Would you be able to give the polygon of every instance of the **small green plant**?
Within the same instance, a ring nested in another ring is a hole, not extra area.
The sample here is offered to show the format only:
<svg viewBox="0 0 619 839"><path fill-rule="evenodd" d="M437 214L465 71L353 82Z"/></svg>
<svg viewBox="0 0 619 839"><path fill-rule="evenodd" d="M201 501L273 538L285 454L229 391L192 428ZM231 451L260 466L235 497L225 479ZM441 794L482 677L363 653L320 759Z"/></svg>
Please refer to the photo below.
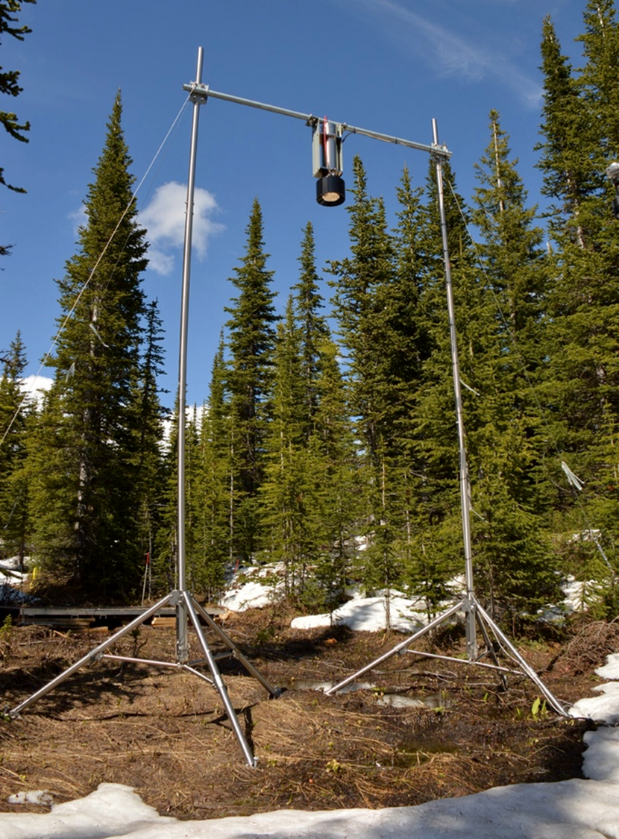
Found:
<svg viewBox="0 0 619 839"><path fill-rule="evenodd" d="M337 774L341 772L344 766L335 759L331 759L326 765L327 772L334 773L332 774Z"/></svg>
<svg viewBox="0 0 619 839"><path fill-rule="evenodd" d="M541 699L537 696L533 703L531 710L531 715L534 720L538 720L543 719L547 716L548 712L546 701Z"/></svg>
<svg viewBox="0 0 619 839"><path fill-rule="evenodd" d="M140 652L146 643L146 639L142 639L141 627L138 627L132 630L130 634L133 641L132 657L138 657Z"/></svg>

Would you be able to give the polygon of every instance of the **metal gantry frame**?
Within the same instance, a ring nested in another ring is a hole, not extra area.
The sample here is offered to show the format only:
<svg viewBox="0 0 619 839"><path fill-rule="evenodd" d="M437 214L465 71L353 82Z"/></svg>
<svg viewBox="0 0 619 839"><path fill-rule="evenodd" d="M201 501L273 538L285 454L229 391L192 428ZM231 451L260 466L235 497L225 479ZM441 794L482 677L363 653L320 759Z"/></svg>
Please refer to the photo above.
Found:
<svg viewBox="0 0 619 839"><path fill-rule="evenodd" d="M444 195L443 164L453 153L439 142L437 120L432 119L432 144L425 144L329 119L329 123L333 123L338 137L342 137L344 133L355 134L428 153L435 162L445 276L459 451L459 475L462 525L464 549L466 594L460 601L420 630L396 646L393 650L377 659L328 690L326 694L334 694L391 657L405 651L422 655L427 653L408 649L416 640L459 612L464 612L465 617L467 658L463 663L478 665L496 670L505 685L506 673L515 672L499 664L496 647L504 652L518 668L517 672L526 675L538 688L549 705L560 715L568 716L567 710L524 659L478 601L475 594L470 521L471 493L463 415L457 338ZM214 98L271 112L303 121L315 130L321 120L316 116L212 90L199 82L183 86L193 97ZM477 637L478 628L485 646L480 653ZM492 663L480 660L489 657Z"/></svg>
<svg viewBox="0 0 619 839"><path fill-rule="evenodd" d="M254 767L257 763L237 716L217 664L219 656L212 652L204 632L203 623L215 634L228 650L265 689L273 698L281 692L265 679L186 588L185 504L185 425L189 298L197 147L200 108L210 97L302 120L315 129L321 119L315 116L211 90L201 82L203 50L199 47L195 82L183 85L193 103L183 260L179 364L177 550L178 588L169 592L164 597L10 711L12 718L47 694L81 668L102 659L179 669L194 674L212 686L220 696L236 737L249 766ZM425 144L329 120L336 125L340 136L346 132L429 153L435 163L445 274L459 449L459 475L464 548L466 593L460 601L389 651L328 690L327 694L334 694L358 678L397 654L408 652L423 656L429 653L409 649L416 640L462 611L465 615L467 660L463 660L437 655L431 657L491 668L504 680L507 673L520 672L534 682L551 707L561 716L569 716L563 704L556 698L479 603L475 596L470 526L470 487L462 406L457 340L445 209L442 165L453 154L443 145L439 144L437 122L432 120L433 143ZM170 662L115 655L106 652L115 642L138 628L167 605L176 609L176 658ZM199 660L189 661L188 623L193 626L203 655ZM516 671L499 665L495 646L501 649L519 667ZM484 642L484 648L480 654L477 638L478 627ZM208 673L201 672L197 667L205 667ZM492 663L482 661L488 656Z"/></svg>
<svg viewBox="0 0 619 839"><path fill-rule="evenodd" d="M515 672L523 674L535 683L550 707L563 716L569 716L565 707L547 687L477 600L475 592L470 523L471 493L463 415L457 337L446 219L443 176L443 164L453 153L439 142L437 120L432 119L432 144L425 144L332 120L340 138L344 133L355 134L428 153L435 163L450 335L450 341L459 450L459 476L465 568L465 596L457 603L420 630L377 659L328 690L326 694L334 694L391 657L405 651L422 655L427 653L408 649L414 642L460 611L465 613L467 659L462 662L495 669L504 683L506 674L515 670L499 665L496 648L501 649L518 668ZM206 85L195 83L183 86L191 95L223 100L298 119L315 129L321 120L315 116L212 90ZM484 647L480 653L477 630L483 639ZM487 657L491 663L481 661ZM441 656L431 656L459 661Z"/></svg>

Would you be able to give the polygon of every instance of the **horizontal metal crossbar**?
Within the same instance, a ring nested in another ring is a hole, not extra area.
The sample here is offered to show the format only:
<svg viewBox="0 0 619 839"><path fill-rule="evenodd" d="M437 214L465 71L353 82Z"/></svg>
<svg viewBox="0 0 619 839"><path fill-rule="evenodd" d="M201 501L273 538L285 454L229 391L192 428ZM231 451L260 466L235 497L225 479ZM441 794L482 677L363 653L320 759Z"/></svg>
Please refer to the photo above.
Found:
<svg viewBox="0 0 619 839"><path fill-rule="evenodd" d="M183 85L183 89L193 96L198 96L204 99L214 98L302 120L310 125L315 125L321 118L311 114L296 111L212 90L208 85L193 83ZM339 126L343 132L365 136L385 142L419 150L446 159L450 158L453 154L445 146L437 144L426 144L358 127L334 120L328 120Z"/></svg>

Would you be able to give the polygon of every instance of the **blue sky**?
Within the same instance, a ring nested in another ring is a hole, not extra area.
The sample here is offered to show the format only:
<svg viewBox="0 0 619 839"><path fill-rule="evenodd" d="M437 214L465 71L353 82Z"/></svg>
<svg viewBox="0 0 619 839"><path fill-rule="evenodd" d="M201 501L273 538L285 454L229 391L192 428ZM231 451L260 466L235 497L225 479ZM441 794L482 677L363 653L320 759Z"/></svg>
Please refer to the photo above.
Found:
<svg viewBox="0 0 619 839"><path fill-rule="evenodd" d="M7 180L27 188L27 195L0 192L0 242L13 244L13 254L0 263L0 349L6 349L19 328L28 351L28 374L35 374L56 333L57 280L74 251L83 200L105 138L106 124L118 88L123 93L123 124L139 188L138 204L151 246L151 266L143 278L147 297L158 298L166 332L166 386L173 391L177 378L182 242L191 116L182 85L195 79L197 48L204 47L203 82L217 90L428 144L431 140L431 119L437 118L441 142L449 147L460 193L468 200L475 186L474 167L488 141L488 112L497 108L533 203L539 201L540 176L535 167L541 97L539 43L543 18L550 13L565 51L577 66L584 0L303 0L105 0L42 0L23 9L20 19L34 30L22 43L9 39L0 46L2 67L21 70L22 95L1 105L32 124L28 145L2 137L2 162ZM299 243L307 220L315 226L318 266L346 255L348 215L343 208L321 208L316 202L311 167L311 130L300 121L213 99L201 108L196 182L198 215L194 232L189 339L188 400L200 402L207 396L212 361L233 287L228 280L243 254L246 226L254 196L259 198L264 212L264 235L280 313L298 276ZM352 135L344 144L345 166L359 153L367 169L370 193L384 196L390 215L396 211L395 191L405 164L418 184L424 181L428 164L426 154Z"/></svg>

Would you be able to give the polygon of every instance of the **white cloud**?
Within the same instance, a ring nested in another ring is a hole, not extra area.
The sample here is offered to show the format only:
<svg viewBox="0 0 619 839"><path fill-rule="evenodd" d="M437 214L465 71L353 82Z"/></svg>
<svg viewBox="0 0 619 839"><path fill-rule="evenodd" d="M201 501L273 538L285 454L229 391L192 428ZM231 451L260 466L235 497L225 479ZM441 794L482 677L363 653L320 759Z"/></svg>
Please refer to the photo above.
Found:
<svg viewBox="0 0 619 839"><path fill-rule="evenodd" d="M498 47L495 32L492 46L487 46L477 26L475 39L464 36L415 12L394 0L340 0L353 12L364 10L365 14L371 14L376 25L382 29L386 36L408 54L413 53L433 68L439 76L464 78L474 82L491 77L498 78L517 93L528 107L538 107L543 90L537 81L521 71L516 61L510 59L506 51L505 43Z"/></svg>
<svg viewBox="0 0 619 839"><path fill-rule="evenodd" d="M25 377L22 382L23 391L33 397L35 402L39 406L42 404L45 393L53 386L53 379L49 377L36 374Z"/></svg>
<svg viewBox="0 0 619 839"><path fill-rule="evenodd" d="M53 379L49 377L38 375L31 375L23 378L23 386L26 391L30 393L38 391L44 392L50 389L53 384Z"/></svg>
<svg viewBox="0 0 619 839"><path fill-rule="evenodd" d="M146 228L150 245L149 252L150 268L160 274L167 275L171 273L174 267L175 254L170 252L182 248L184 240L185 216L187 186L176 182L168 182L157 189L150 203L139 215L139 223ZM196 188L194 198L194 211L192 243L198 258L204 259L210 238L223 230L224 226L212 219L219 209L213 194L202 188Z"/></svg>

